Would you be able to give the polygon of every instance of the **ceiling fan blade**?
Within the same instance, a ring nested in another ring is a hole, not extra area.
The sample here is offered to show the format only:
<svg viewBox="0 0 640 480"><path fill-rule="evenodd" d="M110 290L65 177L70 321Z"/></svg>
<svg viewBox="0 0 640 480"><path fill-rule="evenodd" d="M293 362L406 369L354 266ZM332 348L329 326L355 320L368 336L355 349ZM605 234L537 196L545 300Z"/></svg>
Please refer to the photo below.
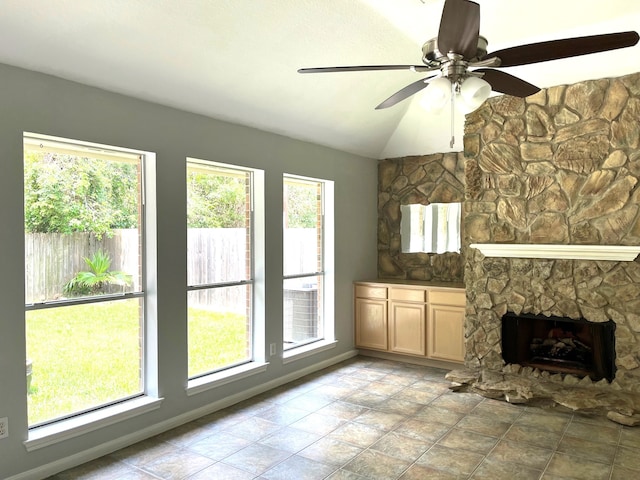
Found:
<svg viewBox="0 0 640 480"><path fill-rule="evenodd" d="M635 45L639 39L638 33L634 31L622 32L564 39L535 43L508 48L488 54L484 58L498 57L501 61L498 66L503 67L517 66L571 57L629 47Z"/></svg>
<svg viewBox="0 0 640 480"><path fill-rule="evenodd" d="M375 109L382 109L390 107L396 104L414 94L427 87L429 83L426 81L436 76L434 75L422 79L408 85L403 88L388 98L376 107Z"/></svg>
<svg viewBox="0 0 640 480"><path fill-rule="evenodd" d="M406 70L418 72L433 71L435 68L424 65L371 65L369 66L347 66L325 67L299 68L297 73L322 73L343 72L366 71Z"/></svg>
<svg viewBox="0 0 640 480"><path fill-rule="evenodd" d="M490 84L492 88L492 90L517 97L525 97L536 93L540 91L540 88L525 81L519 78L499 70L487 69L476 69L473 73L481 73L483 74L482 78Z"/></svg>
<svg viewBox="0 0 640 480"><path fill-rule="evenodd" d="M480 19L480 7L477 3L467 0L445 0L437 41L438 50L445 55L450 52L461 54L467 60L474 58L477 53Z"/></svg>

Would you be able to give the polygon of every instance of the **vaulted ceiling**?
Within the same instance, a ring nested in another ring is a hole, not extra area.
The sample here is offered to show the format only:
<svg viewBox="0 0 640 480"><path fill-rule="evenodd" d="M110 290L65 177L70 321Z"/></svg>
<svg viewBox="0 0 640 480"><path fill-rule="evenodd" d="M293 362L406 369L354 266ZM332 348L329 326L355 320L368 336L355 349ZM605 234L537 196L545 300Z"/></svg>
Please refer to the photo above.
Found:
<svg viewBox="0 0 640 480"><path fill-rule="evenodd" d="M0 61L204 115L375 158L461 150L463 117L454 115L455 145L450 147L451 125L449 113L432 114L419 107L419 94L386 110L374 110L375 106L402 87L426 75L407 71L366 72L301 75L296 72L299 67L380 64L420 64L422 43L437 35L444 0L47 0L3 0L0 18ZM625 0L541 0L526 2L507 0L475 0L481 5L481 34L489 40L489 52L516 45L554 39L640 29L640 2ZM540 87L574 83L583 80L617 76L640 71L640 45L631 48L503 70Z"/></svg>

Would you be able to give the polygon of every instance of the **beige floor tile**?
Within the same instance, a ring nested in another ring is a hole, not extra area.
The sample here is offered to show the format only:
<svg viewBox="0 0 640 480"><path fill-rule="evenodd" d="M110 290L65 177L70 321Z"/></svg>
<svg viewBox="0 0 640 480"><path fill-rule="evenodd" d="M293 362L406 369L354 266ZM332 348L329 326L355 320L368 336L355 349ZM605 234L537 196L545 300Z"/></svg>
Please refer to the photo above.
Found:
<svg viewBox="0 0 640 480"><path fill-rule="evenodd" d="M225 432L233 434L235 436L252 441L256 441L273 433L283 427L276 423L257 417L251 417L238 423L224 430Z"/></svg>
<svg viewBox="0 0 640 480"><path fill-rule="evenodd" d="M372 382L366 387L366 392L373 394L387 397L392 396L403 390L405 388L404 386L392 383L386 383L381 380Z"/></svg>
<svg viewBox="0 0 640 480"><path fill-rule="evenodd" d="M193 452L217 461L222 459L250 445L253 441L244 438L238 437L227 432L222 432L208 437L192 444L185 448Z"/></svg>
<svg viewBox="0 0 640 480"><path fill-rule="evenodd" d="M176 450L176 446L159 440L155 437L138 443L112 453L111 456L131 465L139 467L157 459Z"/></svg>
<svg viewBox="0 0 640 480"><path fill-rule="evenodd" d="M406 416L399 414L374 410L370 410L353 419L353 422L371 426L381 430L388 431L394 428L398 424L406 419Z"/></svg>
<svg viewBox="0 0 640 480"><path fill-rule="evenodd" d="M452 474L459 475L470 475L484 459L484 455L477 453L455 449L451 449L440 445L435 445L416 461L416 464L426 466Z"/></svg>
<svg viewBox="0 0 640 480"><path fill-rule="evenodd" d="M611 466L607 464L590 461L579 457L567 455L562 453L554 453L545 473L562 477L583 480L587 479L592 480L608 480L611 472Z"/></svg>
<svg viewBox="0 0 640 480"><path fill-rule="evenodd" d="M344 420L350 420L369 410L367 407L365 407L341 401L336 401L318 410L317 413L324 415L331 416Z"/></svg>
<svg viewBox="0 0 640 480"><path fill-rule="evenodd" d="M478 453L486 454L492 450L498 441L497 438L461 429L456 427L443 436L437 443L439 445L454 449L470 451Z"/></svg>
<svg viewBox="0 0 640 480"><path fill-rule="evenodd" d="M634 427L624 427L621 429L620 440L620 445L628 447L640 449L640 428Z"/></svg>
<svg viewBox="0 0 640 480"><path fill-rule="evenodd" d="M409 418L396 427L395 431L408 437L432 443L436 442L449 431L451 427L449 425L441 424L437 422L420 419Z"/></svg>
<svg viewBox="0 0 640 480"><path fill-rule="evenodd" d="M615 465L629 469L634 470L638 472L638 478L640 478L640 455L638 449L634 448L626 447L619 447L614 461Z"/></svg>
<svg viewBox="0 0 640 480"><path fill-rule="evenodd" d="M336 467L325 464L306 458L294 455L261 475L260 480L322 480L336 470Z"/></svg>
<svg viewBox="0 0 640 480"><path fill-rule="evenodd" d="M514 421L514 425L524 425L559 434L564 432L571 421L571 417L564 414L557 414L541 409L534 410L528 409Z"/></svg>
<svg viewBox="0 0 640 480"><path fill-rule="evenodd" d="M317 434L290 427L285 427L268 436L261 439L258 443L292 453L296 453L322 438L322 436Z"/></svg>
<svg viewBox="0 0 640 480"><path fill-rule="evenodd" d="M372 408L376 406L389 398L388 396L381 395L370 393L365 390L361 390L345 398L344 401L354 404L366 407Z"/></svg>
<svg viewBox="0 0 640 480"><path fill-rule="evenodd" d="M366 450L343 467L346 470L351 471L360 475L378 480L396 480L411 464L411 462L388 456L382 453L372 450Z"/></svg>
<svg viewBox="0 0 640 480"><path fill-rule="evenodd" d="M430 448L433 444L402 435L396 432L390 432L370 447L371 449L399 459L410 461L415 461Z"/></svg>
<svg viewBox="0 0 640 480"><path fill-rule="evenodd" d="M557 451L563 453L580 457L597 462L612 463L616 453L616 446L614 445L591 441L583 438L578 438L565 435L558 446Z"/></svg>
<svg viewBox="0 0 640 480"><path fill-rule="evenodd" d="M182 479L194 474L212 465L215 461L207 457L185 450L177 450L159 458L143 466L142 469L147 472L164 479Z"/></svg>
<svg viewBox="0 0 640 480"><path fill-rule="evenodd" d="M327 480L370 480L370 479L349 471L341 469L336 471L327 478Z"/></svg>
<svg viewBox="0 0 640 480"><path fill-rule="evenodd" d="M362 448L367 448L385 435L385 432L370 426L351 422L339 427L329 434L329 438L342 441Z"/></svg>
<svg viewBox="0 0 640 480"><path fill-rule="evenodd" d="M519 442L514 442L507 440L501 440L487 456L488 459L497 462L502 462L521 465L534 469L543 470L547 465L553 453L552 449L546 449Z"/></svg>
<svg viewBox="0 0 640 480"><path fill-rule="evenodd" d="M362 452L363 448L337 440L330 438L323 438L299 452L300 456L314 460L323 463L342 467Z"/></svg>
<svg viewBox="0 0 640 480"><path fill-rule="evenodd" d="M457 423L456 427L461 429L495 437L502 437L507 431L511 427L510 423L499 421L493 418L489 418L471 413L463 418Z"/></svg>
<svg viewBox="0 0 640 480"><path fill-rule="evenodd" d="M310 414L290 425L291 427L317 434L322 435L326 435L345 423L345 420L335 417L313 413Z"/></svg>
<svg viewBox="0 0 640 480"><path fill-rule="evenodd" d="M555 449L559 443L563 433L538 428L527 425L520 425L516 423L512 425L510 429L506 433L504 438L511 441L521 443L534 445L538 447L549 449Z"/></svg>
<svg viewBox="0 0 640 480"><path fill-rule="evenodd" d="M399 480L463 480L469 477L466 475L458 475L448 472L421 465L412 465L402 475Z"/></svg>
<svg viewBox="0 0 640 480"><path fill-rule="evenodd" d="M565 435L579 438L586 439L600 443L605 443L615 445L619 444L620 435L620 431L616 426L598 425L588 424L573 420L566 429Z"/></svg>
<svg viewBox="0 0 640 480"><path fill-rule="evenodd" d="M91 462L55 475L51 480L139 480L185 478L189 480L246 480L250 479L341 480L444 480L461 479L622 480L640 479L640 428L623 427L612 423L603 416L577 414L562 408L546 409L514 405L468 393L450 392L445 370L365 357L356 357L347 361L257 396Z"/></svg>
<svg viewBox="0 0 640 480"><path fill-rule="evenodd" d="M259 444L252 444L224 459L223 463L229 465L238 469L246 471L255 475L260 475L292 455L288 452Z"/></svg>
<svg viewBox="0 0 640 480"><path fill-rule="evenodd" d="M251 480L255 478L253 474L222 463L217 463L189 477L189 480Z"/></svg>
<svg viewBox="0 0 640 480"><path fill-rule="evenodd" d="M283 404L285 405L274 405L267 409L256 414L258 417L280 425L288 425L308 415L310 411Z"/></svg>
<svg viewBox="0 0 640 480"><path fill-rule="evenodd" d="M415 418L431 421L434 421L443 424L452 426L458 423L466 414L433 405L428 405L423 407L420 411L416 413Z"/></svg>
<svg viewBox="0 0 640 480"><path fill-rule="evenodd" d="M470 478L474 480L537 480L540 478L542 471L529 468L519 464L510 463L494 460L496 459L485 459L475 471Z"/></svg>
<svg viewBox="0 0 640 480"><path fill-rule="evenodd" d="M415 402L392 397L376 405L377 410L400 414L406 416L414 415L422 409L425 405Z"/></svg>
<svg viewBox="0 0 640 480"><path fill-rule="evenodd" d="M482 399L478 395L465 393L448 393L442 395L431 402L431 405L455 411L461 413L468 413L472 411Z"/></svg>
<svg viewBox="0 0 640 480"><path fill-rule="evenodd" d="M628 480L640 478L640 472L636 470L627 469L618 465L614 465L611 477L611 480Z"/></svg>
<svg viewBox="0 0 640 480"><path fill-rule="evenodd" d="M518 405L514 405L501 401L490 399L485 399L474 408L472 412L473 414L500 421L513 423L518 417L524 413L525 409Z"/></svg>
<svg viewBox="0 0 640 480"><path fill-rule="evenodd" d="M107 457L103 457L60 473L53 478L56 480L92 480L97 479L116 480L123 476L140 473L134 467L121 462L114 458Z"/></svg>
<svg viewBox="0 0 640 480"><path fill-rule="evenodd" d="M390 373L379 380L381 382L397 385L405 387L410 385L414 383L418 379L412 372L410 375L402 374L402 372L397 373Z"/></svg>

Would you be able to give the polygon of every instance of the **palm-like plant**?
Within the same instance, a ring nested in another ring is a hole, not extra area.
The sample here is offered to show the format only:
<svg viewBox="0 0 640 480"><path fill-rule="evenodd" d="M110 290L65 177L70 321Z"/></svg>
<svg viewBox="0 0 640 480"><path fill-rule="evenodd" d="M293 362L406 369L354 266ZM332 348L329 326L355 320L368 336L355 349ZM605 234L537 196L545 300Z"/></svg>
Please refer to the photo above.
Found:
<svg viewBox="0 0 640 480"><path fill-rule="evenodd" d="M132 276L121 271L110 271L111 259L109 255L102 251L98 251L90 258L84 257L85 262L89 268L89 271L82 271L77 273L63 288L64 294L76 295L97 294L104 293L104 288L109 285L116 285L127 286L131 284L132 280Z"/></svg>

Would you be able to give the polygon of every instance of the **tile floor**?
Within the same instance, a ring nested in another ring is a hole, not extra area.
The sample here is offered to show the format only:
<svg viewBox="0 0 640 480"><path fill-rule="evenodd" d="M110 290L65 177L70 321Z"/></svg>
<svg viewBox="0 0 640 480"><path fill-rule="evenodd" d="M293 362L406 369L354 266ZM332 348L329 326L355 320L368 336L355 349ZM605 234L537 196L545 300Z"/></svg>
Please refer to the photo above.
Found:
<svg viewBox="0 0 640 480"><path fill-rule="evenodd" d="M622 427L603 418L508 404L471 394L449 392L444 370L360 356L344 362L94 461L51 477L56 480L77 479L168 479L211 480L280 479L303 480L467 479L624 480L640 478L640 428Z"/></svg>

